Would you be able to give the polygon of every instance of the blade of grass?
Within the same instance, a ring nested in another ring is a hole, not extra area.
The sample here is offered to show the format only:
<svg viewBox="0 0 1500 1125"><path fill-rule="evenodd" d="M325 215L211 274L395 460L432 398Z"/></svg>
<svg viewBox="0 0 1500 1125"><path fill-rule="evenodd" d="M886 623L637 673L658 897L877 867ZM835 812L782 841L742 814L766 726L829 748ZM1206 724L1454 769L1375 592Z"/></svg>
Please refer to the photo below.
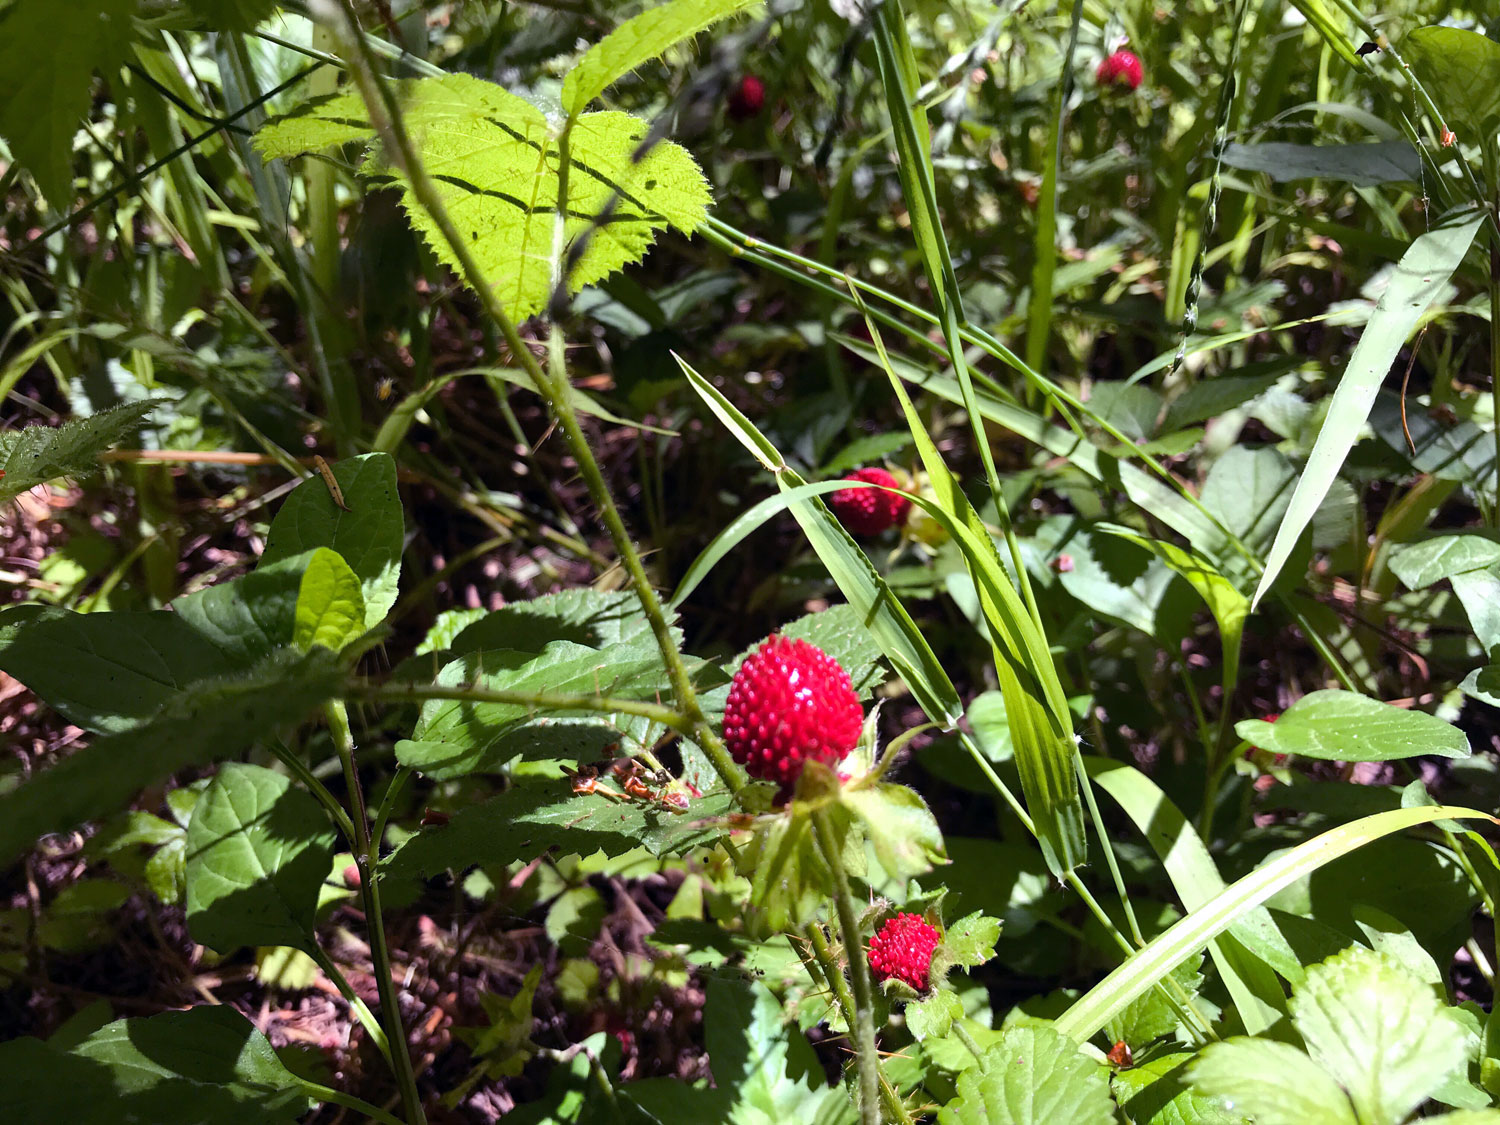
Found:
<svg viewBox="0 0 1500 1125"><path fill-rule="evenodd" d="M1169 972L1286 886L1366 844L1401 830L1440 819L1482 819L1500 823L1494 816L1464 807L1427 806L1379 813L1330 830L1277 857L1213 896L1133 955L1080 998L1055 1023L1057 1030L1081 1043L1089 1039L1133 1001L1165 977Z"/></svg>

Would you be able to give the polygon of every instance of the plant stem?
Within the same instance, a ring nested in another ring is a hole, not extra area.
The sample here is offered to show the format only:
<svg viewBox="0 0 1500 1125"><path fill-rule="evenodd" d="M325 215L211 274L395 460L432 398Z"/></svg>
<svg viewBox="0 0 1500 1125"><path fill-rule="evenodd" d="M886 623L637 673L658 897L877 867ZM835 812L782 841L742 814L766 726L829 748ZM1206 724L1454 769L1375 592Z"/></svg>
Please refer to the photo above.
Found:
<svg viewBox="0 0 1500 1125"><path fill-rule="evenodd" d="M862 1125L880 1125L879 1094L880 1079L874 1021L872 988L864 946L855 914L851 890L839 848L831 830L827 810L819 809L812 814L814 830L819 848L834 877L835 885L835 903L850 971L854 1020L850 1025L853 1034L860 1089L859 1105Z"/></svg>
<svg viewBox="0 0 1500 1125"><path fill-rule="evenodd" d="M323 972L336 987L389 1064L394 1068L389 1038L384 1029L366 1004L355 992L344 974L321 946L313 943L308 951Z"/></svg>
<svg viewBox="0 0 1500 1125"><path fill-rule="evenodd" d="M355 1110L373 1120L381 1122L385 1125L407 1125L403 1121L382 1109L353 1095L300 1078L295 1079L309 1096L325 1103L331 1103Z"/></svg>
<svg viewBox="0 0 1500 1125"><path fill-rule="evenodd" d="M845 975L839 967L820 924L814 923L804 927L803 933L813 950L813 955L803 960L816 980L820 975L831 989L847 1027L854 1028L856 1018L856 1006ZM901 1125L914 1125L910 1112L882 1069L879 1074L881 1099L891 1119Z"/></svg>
<svg viewBox="0 0 1500 1125"><path fill-rule="evenodd" d="M402 175L416 202L428 215L459 264L463 278L478 297L487 316L497 325L516 362L521 366L550 405L589 492L633 586L658 645L681 715L687 719L691 735L731 790L742 786L742 774L703 712L657 594L596 461L572 403L566 371L554 363L545 371L504 309L478 260L454 225L405 128L393 94L378 73L348 1L342 0L344 43L350 69L387 156Z"/></svg>
<svg viewBox="0 0 1500 1125"><path fill-rule="evenodd" d="M360 874L360 888L364 906L373 968L376 978L383 1018L391 1048L392 1063L409 1125L425 1125L426 1120L412 1065L399 1007L399 998L392 978L388 948L381 910L376 869L377 853L371 839L367 811L354 760L354 745L345 704L339 699L326 705L325 715L343 770L352 810L356 841L355 855Z"/></svg>
<svg viewBox="0 0 1500 1125"><path fill-rule="evenodd" d="M977 1061L983 1063L984 1053L980 1046L959 1020L955 1020L951 1029L953 1034L971 1053Z"/></svg>
<svg viewBox="0 0 1500 1125"><path fill-rule="evenodd" d="M697 734L693 722L681 712L659 704L601 696L587 696L550 692L537 692L488 689L463 685L451 686L415 683L373 683L367 681L351 684L347 690L349 697L387 702L410 702L426 700L448 700L505 705L561 711L582 711L625 714L645 718L689 736Z"/></svg>

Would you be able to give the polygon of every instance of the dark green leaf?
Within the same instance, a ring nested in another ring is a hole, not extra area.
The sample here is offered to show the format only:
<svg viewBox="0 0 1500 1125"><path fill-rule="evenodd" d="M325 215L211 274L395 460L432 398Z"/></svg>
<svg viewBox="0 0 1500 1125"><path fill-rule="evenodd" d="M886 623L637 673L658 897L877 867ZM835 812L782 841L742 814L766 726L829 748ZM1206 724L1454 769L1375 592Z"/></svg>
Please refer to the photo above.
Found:
<svg viewBox="0 0 1500 1125"><path fill-rule="evenodd" d="M550 849L587 856L599 851L615 856L640 845L659 855L712 843L724 832L718 821L728 813L732 800L722 791L692 800L687 812L676 812L641 801L623 801L574 793L567 777L551 781L522 783L485 803L455 813L447 825L418 832L382 861L382 871L394 880L435 875L449 868L460 869L480 863L502 863L531 859Z"/></svg>
<svg viewBox="0 0 1500 1125"><path fill-rule="evenodd" d="M251 764L231 763L223 766L196 804L186 837L187 919L194 941L226 954L243 945L288 946L307 950L314 945L313 927L319 891L332 862L334 838L326 815L313 797L278 773Z"/></svg>
<svg viewBox="0 0 1500 1125"><path fill-rule="evenodd" d="M236 663L194 628L192 623L171 612L147 612L79 614L59 609L21 606L0 613L0 666L73 723L93 731L112 732L130 728L203 678L229 674Z"/></svg>
<svg viewBox="0 0 1500 1125"><path fill-rule="evenodd" d="M1500 124L1500 44L1476 31L1453 27L1434 26L1415 29L1402 42L1402 50L1408 63L1452 124L1459 127L1459 142L1465 144L1491 143Z"/></svg>
<svg viewBox="0 0 1500 1125"><path fill-rule="evenodd" d="M200 765L235 754L273 732L300 722L316 707L335 695L343 683L342 673L326 650L318 650L303 657L279 656L240 676L200 681L169 701L159 712L139 726L100 738L0 799L0 867L8 864L41 837L120 809L141 788L189 766Z"/></svg>
<svg viewBox="0 0 1500 1125"><path fill-rule="evenodd" d="M251 573L173 600L170 608L197 633L229 657L235 667L247 667L292 643L297 601L302 578L315 552L306 552L261 565Z"/></svg>

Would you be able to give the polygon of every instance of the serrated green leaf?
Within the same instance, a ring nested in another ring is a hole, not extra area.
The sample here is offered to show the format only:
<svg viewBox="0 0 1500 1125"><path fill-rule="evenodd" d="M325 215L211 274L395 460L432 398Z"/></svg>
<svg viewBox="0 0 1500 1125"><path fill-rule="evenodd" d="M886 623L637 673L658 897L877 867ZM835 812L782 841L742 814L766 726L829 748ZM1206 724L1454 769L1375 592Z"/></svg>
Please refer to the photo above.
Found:
<svg viewBox="0 0 1500 1125"><path fill-rule="evenodd" d="M0 504L8 504L15 497L39 485L61 477L83 477L98 471L97 455L135 431L157 404L153 399L120 404L84 418L72 419L57 427L34 425L0 434ZM0 105L0 134L3 130L6 108L15 106L21 99L14 89ZM51 7L47 0L26 0L16 8ZM0 18L0 44L5 44L4 29L12 20ZM50 68L27 65L25 73L45 72ZM0 45L0 59L8 49ZM70 149L72 131L68 132Z"/></svg>
<svg viewBox="0 0 1500 1125"><path fill-rule="evenodd" d="M405 81L399 88L404 120L449 215L495 287L496 294L517 322L542 310L551 293L559 153L551 125L540 110L501 87L464 73ZM640 161L634 157L647 132L647 124L624 112L595 112L577 116L570 134L571 161L563 249L565 259L577 253L567 284L573 293L644 257L658 231L670 226L690 235L704 219L711 199L706 181L690 153L670 141L657 142ZM266 158L287 157L373 137L360 96L346 93L266 124L254 142ZM410 220L444 263L463 273L452 251L426 211L416 204L398 173L382 163L373 147L362 168L369 175L396 175ZM595 220L614 204L603 226Z"/></svg>
<svg viewBox="0 0 1500 1125"><path fill-rule="evenodd" d="M82 614L31 605L11 608L0 614L0 669L10 674L73 723L93 731L112 732L132 728L200 679L231 673L236 663L180 617L168 612Z"/></svg>
<svg viewBox="0 0 1500 1125"><path fill-rule="evenodd" d="M574 746L581 752L571 755L583 761L585 750L597 741L589 732L599 732L607 741L642 740L651 723L632 716L583 712L539 714L533 706L456 700L435 700L424 704L411 739L396 743L397 760L434 778L447 779L493 768L529 749L535 757L540 747L559 754ZM668 686L658 647L645 642L598 649L568 641L553 641L539 653L500 650L476 652L446 664L435 680L441 686L472 686L495 691L554 692L650 700Z"/></svg>
<svg viewBox="0 0 1500 1125"><path fill-rule="evenodd" d="M455 813L445 826L426 829L409 838L380 864L383 874L394 879L416 878L479 864L529 860L554 846L566 854L590 855L601 850L612 857L639 846L659 855L713 843L725 830L718 821L731 809L731 798L721 790L692 800L686 812L676 812L648 802L611 800L599 794L576 794L567 778L521 784L490 800Z"/></svg>
<svg viewBox="0 0 1500 1125"><path fill-rule="evenodd" d="M1187 1067L1193 1056L1185 1051L1157 1056L1116 1072L1112 1079L1112 1092L1131 1125L1246 1125L1248 1118L1223 1107L1218 1100L1193 1090L1186 1082Z"/></svg>
<svg viewBox="0 0 1500 1125"><path fill-rule="evenodd" d="M1463 1029L1449 1017L1432 989L1386 955L1353 947L1308 970L1304 984L1294 992L1290 1005L1293 1020L1314 1064L1346 1090L1359 1120L1370 1125L1395 1125L1426 1100L1447 1076L1467 1062Z"/></svg>
<svg viewBox="0 0 1500 1125"><path fill-rule="evenodd" d="M1264 569L1251 600L1253 608L1275 580L1325 496L1370 414L1377 394L1397 354L1429 305L1435 300L1468 251L1484 218L1483 210L1446 215L1436 226L1415 238L1391 276L1347 364L1266 559Z"/></svg>
<svg viewBox="0 0 1500 1125"><path fill-rule="evenodd" d="M890 876L899 879L915 877L930 871L935 863L946 861L941 832L935 819L922 798L913 790L904 786L881 783L874 785L847 788L841 792L840 801L861 823L881 865Z"/></svg>
<svg viewBox="0 0 1500 1125"><path fill-rule="evenodd" d="M577 587L528 600L512 602L498 610L488 611L462 629L446 647L455 656L492 649L541 653L548 643L560 640L597 649L643 641L654 643L654 634L635 594L630 591L602 591L587 587Z"/></svg>
<svg viewBox="0 0 1500 1125"><path fill-rule="evenodd" d="M1282 714L1274 723L1258 720L1243 720L1236 724L1236 733L1251 744L1269 752L1340 761L1387 761L1426 755L1463 759L1471 754L1466 736L1456 727L1424 712L1400 708L1350 692L1330 689L1309 693Z"/></svg>
<svg viewBox="0 0 1500 1125"><path fill-rule="evenodd" d="M950 965L971 967L983 964L994 956L994 946L1000 935L1001 923L999 919L987 916L981 912L974 912L953 923L945 929L942 944L943 959Z"/></svg>
<svg viewBox="0 0 1500 1125"><path fill-rule="evenodd" d="M568 73L563 84L561 100L565 113L577 115L615 81L644 63L661 55L675 44L697 34L711 25L756 5L760 0L672 0L668 3L649 8L620 25L591 47Z"/></svg>
<svg viewBox="0 0 1500 1125"><path fill-rule="evenodd" d="M1259 1125L1361 1125L1341 1087L1301 1051L1285 1043L1259 1039L1237 1038L1209 1046L1189 1068L1189 1077L1198 1093L1216 1099L1221 1107L1245 1113Z"/></svg>
<svg viewBox="0 0 1500 1125"><path fill-rule="evenodd" d="M404 517L398 492L395 462L388 454L373 453L340 461L331 467L347 510L338 505L321 476L312 476L302 482L285 500L272 522L260 564L261 568L318 547L327 547L340 554L360 580L365 601L365 628L370 628L382 622L397 598L404 531Z"/></svg>
<svg viewBox="0 0 1500 1125"><path fill-rule="evenodd" d="M317 644L336 653L365 631L366 612L360 581L341 555L328 548L320 548L313 552L302 575L296 601L292 644L305 651Z"/></svg>
<svg viewBox="0 0 1500 1125"><path fill-rule="evenodd" d="M107 78L124 61L133 38L133 0L92 0L72 6L63 20L53 0L13 0L0 19L0 73L8 75L6 96L0 100L0 130L17 162L29 171L54 213L65 213L74 200L72 168L74 137L89 107L93 73L100 70ZM0 488L0 501L10 498L8 479ZM10 471L0 445L0 467Z"/></svg>
<svg viewBox="0 0 1500 1125"><path fill-rule="evenodd" d="M231 756L280 729L297 723L340 690L344 680L331 655L320 650L299 658L282 653L246 673L193 683L142 724L101 738L0 798L0 867L7 865L40 837L116 811L145 786L185 768Z"/></svg>
<svg viewBox="0 0 1500 1125"><path fill-rule="evenodd" d="M1491 141L1500 125L1500 44L1476 31L1455 27L1434 26L1415 29L1407 35L1401 46L1406 61L1434 99L1439 109L1458 127L1458 143L1469 144Z"/></svg>
<svg viewBox="0 0 1500 1125"><path fill-rule="evenodd" d="M907 1029L918 1042L928 1039L942 1038L950 1032L953 1022L964 1017L963 1003L957 994L946 988L938 988L930 997L907 1004L903 1013Z"/></svg>
<svg viewBox="0 0 1500 1125"><path fill-rule="evenodd" d="M995 1045L986 1049L980 1063L961 1072L957 1084L958 1095L938 1112L938 1125L1053 1125L1064 1121L1074 1125L1113 1125L1114 1110L1103 1068L1082 1053L1075 1044L1048 1025L1010 1026Z"/></svg>
<svg viewBox="0 0 1500 1125"><path fill-rule="evenodd" d="M319 892L333 857L333 831L318 801L280 774L254 765L231 763L224 766L199 799L186 834L187 921L194 940L225 954L243 945L285 946L307 950L315 948L313 930Z"/></svg>

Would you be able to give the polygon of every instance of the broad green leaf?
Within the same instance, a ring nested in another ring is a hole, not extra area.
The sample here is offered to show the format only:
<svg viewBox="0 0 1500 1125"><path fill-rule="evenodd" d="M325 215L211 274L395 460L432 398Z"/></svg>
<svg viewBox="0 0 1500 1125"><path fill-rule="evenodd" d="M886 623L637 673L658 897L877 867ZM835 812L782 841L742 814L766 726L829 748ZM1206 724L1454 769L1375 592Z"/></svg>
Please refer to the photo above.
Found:
<svg viewBox="0 0 1500 1125"><path fill-rule="evenodd" d="M1177 966L1168 976L1177 983L1170 993L1163 989L1154 989L1138 997L1123 1009L1108 1028L1110 1038L1124 1041L1137 1049L1173 1032L1179 1026L1180 1016L1167 997L1185 995L1191 998L1197 996L1204 979L1200 971L1202 959L1201 954Z"/></svg>
<svg viewBox="0 0 1500 1125"><path fill-rule="evenodd" d="M713 24L747 9L760 0L671 0L656 7L650 7L617 27L589 49L567 75L563 84L561 99L564 112L575 116L617 80L646 62L661 55L675 44L697 34Z"/></svg>
<svg viewBox="0 0 1500 1125"><path fill-rule="evenodd" d="M110 1022L90 1034L70 1050L27 1037L0 1044L0 1081L6 1092L6 1107L15 1122L67 1121L79 1125L206 1125L292 1125L314 1104L301 1082L286 1069L265 1037L236 1009L228 1005L201 1005L188 1009Z"/></svg>
<svg viewBox="0 0 1500 1125"><path fill-rule="evenodd" d="M956 921L944 929L940 956L946 965L971 967L983 964L994 956L994 946L1000 935L1001 923L999 919L987 916L980 912L975 912Z"/></svg>
<svg viewBox="0 0 1500 1125"><path fill-rule="evenodd" d="M628 734L639 740L645 733L642 719L585 712L540 714L533 705L434 699L424 704L411 739L397 742L396 753L401 763L443 780L493 768L527 749L536 757L544 751L583 759L582 746L567 754L575 740L562 719L577 719L591 728L606 726L615 729L614 742ZM638 639L633 643L598 649L564 640L549 642L540 653L503 650L477 651L446 664L435 682L448 687L472 686L494 691L551 692L651 700L668 685L655 641Z"/></svg>
<svg viewBox="0 0 1500 1125"><path fill-rule="evenodd" d="M116 936L107 916L130 898L131 890L122 883L102 878L86 878L66 885L48 905L36 929L36 940L46 949L67 954L80 953L102 948L112 942Z"/></svg>
<svg viewBox="0 0 1500 1125"><path fill-rule="evenodd" d="M85 418L72 419L55 428L36 424L0 434L0 504L8 505L11 500L37 486L57 478L89 476L98 470L97 455L134 432L157 404L153 399L120 404ZM18 12L30 8L50 8L50 0L25 0L12 8L10 18L0 18L0 60L9 49L4 30L14 21ZM4 132L6 107L15 107L21 100L19 92L12 88L0 105L0 135ZM50 70L30 63L20 73L34 76ZM73 132L71 122L66 132L70 151ZM81 17L63 23L86 22Z"/></svg>
<svg viewBox="0 0 1500 1125"><path fill-rule="evenodd" d="M1408 459L1414 471L1431 475L1440 480L1457 482L1467 489L1493 492L1495 488L1495 451L1492 433L1464 417L1451 425L1431 416L1426 410L1406 411L1404 426L1400 396L1385 390L1377 398L1370 417L1371 430L1399 457ZM1408 432L1415 452L1408 451Z"/></svg>
<svg viewBox="0 0 1500 1125"><path fill-rule="evenodd" d="M692 799L685 813L640 800L629 801L575 793L567 777L554 780L520 783L495 798L455 813L445 826L425 829L409 838L380 864L383 873L394 880L436 875L450 868L458 870L477 864L531 860L551 848L586 856L601 851L614 856L641 845L657 856L715 842L725 829L715 821L728 813L733 802L723 790Z"/></svg>
<svg viewBox="0 0 1500 1125"><path fill-rule="evenodd" d="M1464 144L1492 143L1500 124L1500 44L1476 31L1453 27L1431 26L1416 29L1407 35L1401 46L1405 59L1451 124L1459 127L1458 142Z"/></svg>
<svg viewBox="0 0 1500 1125"><path fill-rule="evenodd" d="M1367 817L1329 830L1265 863L1204 903L1145 945L1075 1002L1056 1024L1058 1030L1081 1042L1093 1036L1132 1000L1161 980L1166 974L1268 898L1305 875L1366 844L1404 829L1444 818L1496 820L1488 814L1465 808L1446 806L1394 810Z"/></svg>
<svg viewBox="0 0 1500 1125"><path fill-rule="evenodd" d="M93 731L108 732L126 730L146 718L197 681L231 672L237 664L187 622L169 611L80 614L58 609L23 606L0 612L0 669L10 674L73 723Z"/></svg>
<svg viewBox="0 0 1500 1125"><path fill-rule="evenodd" d="M1005 1030L999 1042L987 1049L978 1064L962 1071L957 1082L957 1096L939 1111L938 1125L1068 1125L1113 1125L1115 1114L1104 1069L1054 1028L1045 1025L1017 1025Z"/></svg>
<svg viewBox="0 0 1500 1125"><path fill-rule="evenodd" d="M550 295L560 155L551 125L541 110L498 86L465 73L405 81L399 88L405 122L447 211L513 318L521 321L542 310ZM639 161L634 158L647 133L647 123L624 112L595 112L576 117L570 135L571 168L565 210L564 259L577 255L567 282L574 292L645 256L658 231L669 226L691 235L704 218L711 199L704 177L688 151L669 141L659 141ZM256 145L267 159L318 151L330 145L374 140L361 97L345 93L266 124L256 136ZM369 176L395 176L411 221L443 262L463 274L459 262L425 210L416 204L400 174L381 160L379 147L371 147L362 169Z"/></svg>
<svg viewBox="0 0 1500 1125"><path fill-rule="evenodd" d="M1184 595L1173 571L1149 553L1133 544L1121 544L1107 539L1099 542L1085 526L1066 538L1066 551L1074 566L1059 574L1059 582L1067 592L1093 612L1159 639L1187 625L1182 596L1174 599L1172 594Z"/></svg>
<svg viewBox="0 0 1500 1125"><path fill-rule="evenodd" d="M1340 380L1269 554L1252 600L1252 608L1272 584L1321 503L1370 414L1376 396L1398 352L1430 304L1437 297L1467 253L1485 215L1477 210L1447 215L1438 225L1417 237L1404 254L1381 295Z"/></svg>
<svg viewBox="0 0 1500 1125"><path fill-rule="evenodd" d="M1210 536L1207 542L1194 543L1239 590L1251 590L1257 577L1254 563L1234 547L1232 537L1239 541L1254 559L1265 555L1288 508L1298 477L1291 460L1274 447L1253 448L1236 445L1215 461L1204 483L1200 501L1224 529Z"/></svg>
<svg viewBox="0 0 1500 1125"><path fill-rule="evenodd" d="M455 657L492 649L539 653L552 641L565 641L598 649L646 640L654 645L654 634L635 594L630 591L605 592L588 587L578 587L528 600L513 602L497 610L483 614L459 631L445 648Z"/></svg>
<svg viewBox="0 0 1500 1125"><path fill-rule="evenodd" d="M312 710L336 694L344 681L330 654L320 650L302 657L282 653L244 674L196 682L170 700L149 719L132 728L104 736L0 798L0 867L6 866L42 836L118 810L142 788L183 769L232 756L261 739L303 720Z"/></svg>
<svg viewBox="0 0 1500 1125"><path fill-rule="evenodd" d="M72 168L74 137L91 103L92 74L97 70L109 79L127 56L133 36L132 17L136 5L130 0L82 0L69 6L65 19L53 0L14 0L0 18L0 72L8 76L5 98L0 99L0 130L17 162L30 173L54 213L65 214L74 200ZM9 470L0 451L0 467ZM0 490L0 501L9 498Z"/></svg>
<svg viewBox="0 0 1500 1125"><path fill-rule="evenodd" d="M906 1026L913 1038L920 1042L927 1039L941 1038L949 1034L954 1021L964 1018L963 1002L958 995L948 988L940 988L924 999L907 1004L903 1012Z"/></svg>
<svg viewBox="0 0 1500 1125"><path fill-rule="evenodd" d="M1128 1121L1136 1125L1247 1125L1247 1117L1221 1107L1217 1100L1193 1090L1185 1081L1188 1063L1194 1057L1186 1052L1174 1052L1138 1062L1134 1066L1117 1071L1112 1078L1112 1090Z"/></svg>
<svg viewBox="0 0 1500 1125"><path fill-rule="evenodd" d="M859 819L881 865L891 877L904 879L922 875L931 870L935 862L945 862L941 832L933 815L921 797L913 790L904 786L882 783L873 785L851 787L841 792L840 802Z"/></svg>
<svg viewBox="0 0 1500 1125"><path fill-rule="evenodd" d="M1236 724L1236 733L1256 747L1270 752L1339 761L1388 761L1423 755L1464 758L1471 754L1467 738L1457 727L1424 712L1400 708L1354 693L1338 690L1319 690L1302 698L1272 723L1261 720L1243 720Z"/></svg>
<svg viewBox="0 0 1500 1125"><path fill-rule="evenodd" d="M248 667L293 642L298 594L304 574L314 552L304 552L257 566L254 572L172 600L169 609L232 660L234 667Z"/></svg>
<svg viewBox="0 0 1500 1125"><path fill-rule="evenodd" d="M1335 1081L1300 1050L1287 1044L1265 1039L1236 1038L1209 1046L1188 1069L1194 1088L1202 1095L1216 1098L1221 1106L1248 1114L1258 1125L1377 1125L1374 1121L1361 1122L1355 1115L1347 1096Z"/></svg>
<svg viewBox="0 0 1500 1125"><path fill-rule="evenodd" d="M302 482L287 498L273 519L260 563L262 567L318 547L328 547L340 554L361 581L365 604L365 628L381 623L397 598L404 528L394 460L387 454L368 454L339 462L331 467L347 509L339 507L323 479L315 474Z"/></svg>
<svg viewBox="0 0 1500 1125"><path fill-rule="evenodd" d="M1442 535L1416 543L1406 545L1393 552L1389 564L1390 569L1409 589L1418 590L1463 573L1491 568L1500 563L1500 542L1479 531L1471 533Z"/></svg>
<svg viewBox="0 0 1500 1125"><path fill-rule="evenodd" d="M1500 645L1500 567L1490 569L1466 571L1452 576L1450 580L1454 592L1465 609L1475 636L1486 652L1494 652Z"/></svg>
<svg viewBox="0 0 1500 1125"><path fill-rule="evenodd" d="M1421 156L1410 143L1402 141L1319 145L1273 142L1226 145L1222 161L1231 167L1268 174L1276 182L1316 178L1343 180L1356 187L1371 186L1393 182L1419 182L1421 178Z"/></svg>
<svg viewBox="0 0 1500 1125"><path fill-rule="evenodd" d="M303 651L317 645L339 653L348 643L365 632L366 614L360 580L340 555L328 548L318 548L312 555L302 575L296 602L293 644Z"/></svg>
<svg viewBox="0 0 1500 1125"><path fill-rule="evenodd" d="M194 941L226 954L243 945L284 946L309 950L315 946L313 929L320 888L333 860L333 831L323 810L312 796L276 772L249 764L232 763L224 765L197 802L186 834L187 920Z"/></svg>
<svg viewBox="0 0 1500 1125"><path fill-rule="evenodd" d="M1454 1071L1466 1064L1464 1030L1446 1014L1432 987L1406 971L1394 959L1356 946L1308 970L1304 983L1295 991L1290 1004L1293 1021L1315 1066L1346 1089L1359 1121L1373 1125L1395 1125L1420 1105Z"/></svg>

